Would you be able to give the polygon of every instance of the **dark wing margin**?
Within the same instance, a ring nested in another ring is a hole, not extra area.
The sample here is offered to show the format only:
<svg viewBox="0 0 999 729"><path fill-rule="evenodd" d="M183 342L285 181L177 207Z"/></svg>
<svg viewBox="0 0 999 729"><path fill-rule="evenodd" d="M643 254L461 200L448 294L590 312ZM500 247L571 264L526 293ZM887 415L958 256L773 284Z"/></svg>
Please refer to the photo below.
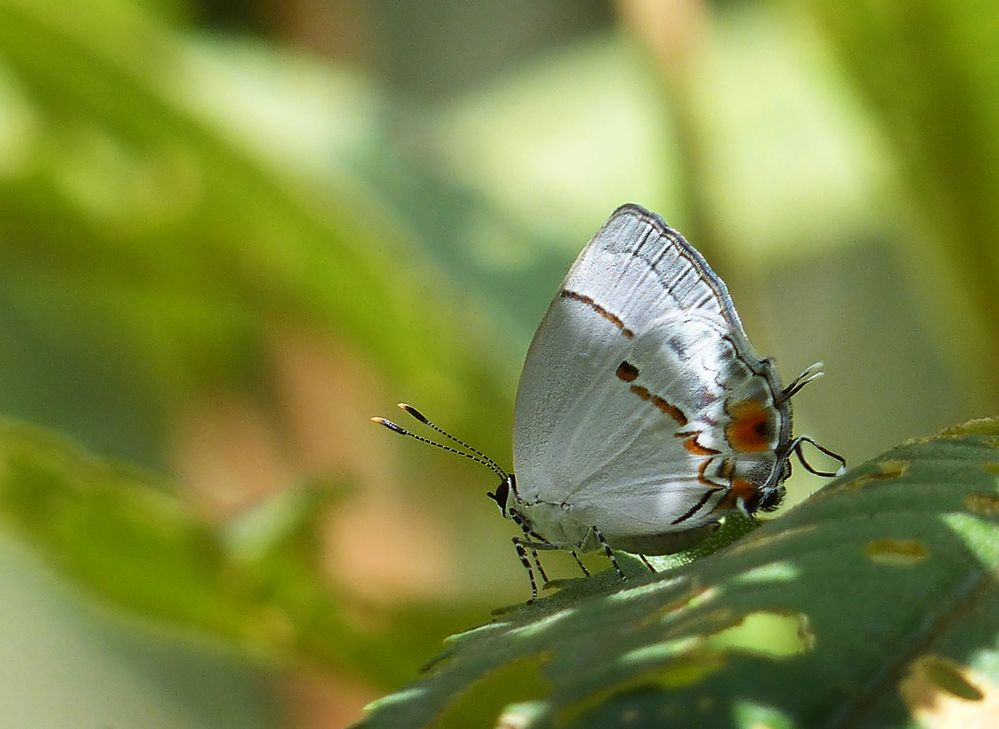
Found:
<svg viewBox="0 0 999 729"><path fill-rule="evenodd" d="M633 217L647 225L660 236L666 239L673 245L680 256L687 261L703 283L712 291L715 301L719 304L720 312L730 326L739 332L748 340L726 285L714 271L703 256L677 231L669 226L661 216L634 203L627 203L619 207L613 212L601 231L610 227L620 218ZM642 259L664 281L666 272L659 269L658 263L668 246L654 246L652 251L646 244L650 236L646 235L629 253L634 256Z"/></svg>

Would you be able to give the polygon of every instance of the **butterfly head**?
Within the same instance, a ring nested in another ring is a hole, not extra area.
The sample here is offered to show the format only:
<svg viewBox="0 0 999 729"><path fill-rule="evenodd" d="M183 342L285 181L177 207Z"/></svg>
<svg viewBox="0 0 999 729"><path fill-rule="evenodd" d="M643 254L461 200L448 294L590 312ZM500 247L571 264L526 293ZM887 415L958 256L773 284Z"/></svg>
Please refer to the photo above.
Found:
<svg viewBox="0 0 999 729"><path fill-rule="evenodd" d="M745 509L751 514L757 511L772 512L778 508L786 493L784 482L791 476L791 464L788 456L781 458L775 466L776 478L755 493L748 501Z"/></svg>
<svg viewBox="0 0 999 729"><path fill-rule="evenodd" d="M787 430L783 433L781 442L772 454L772 458L757 463L744 478L750 483L759 484L749 496L740 496L737 501L738 507L746 516L751 516L758 511L769 512L777 509L786 492L784 483L791 475L792 468L791 463L792 456L796 456L804 468L814 474L825 477L842 475L846 464L842 456L820 445L808 436L790 437L790 398L808 384L822 375L820 368L823 363L816 363L807 368L775 397L775 402L783 416L782 420L787 424ZM801 447L806 442L839 464L838 471L832 472L816 469L805 457ZM765 358L764 364L772 369L773 361ZM763 469L768 460L771 464L768 475Z"/></svg>
<svg viewBox="0 0 999 729"><path fill-rule="evenodd" d="M780 504L785 494L786 490L782 482L774 486L767 488L758 489L742 503L740 505L741 510L749 517L758 511L769 512L776 510Z"/></svg>
<svg viewBox="0 0 999 729"><path fill-rule="evenodd" d="M786 491L784 483L791 475L791 456L795 455L804 468L813 474L825 477L839 476L844 472L846 463L842 456L818 444L808 436L798 436L776 451L777 458L769 477L747 498L739 500L739 509L748 516L752 516L756 511L772 512L780 505ZM834 472L819 470L811 465L802 452L802 446L806 442L839 463L839 469Z"/></svg>
<svg viewBox="0 0 999 729"><path fill-rule="evenodd" d="M501 481L494 492L487 492L487 496L497 504L503 516L506 518L510 516L510 512L507 507L512 495L516 500L516 491L515 478L513 474L509 474Z"/></svg>

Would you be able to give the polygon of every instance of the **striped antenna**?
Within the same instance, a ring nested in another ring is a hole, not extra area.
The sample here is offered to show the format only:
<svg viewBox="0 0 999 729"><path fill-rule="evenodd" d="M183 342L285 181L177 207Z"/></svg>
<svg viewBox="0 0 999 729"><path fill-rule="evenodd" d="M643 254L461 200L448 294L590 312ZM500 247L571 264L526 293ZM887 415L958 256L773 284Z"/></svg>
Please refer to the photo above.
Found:
<svg viewBox="0 0 999 729"><path fill-rule="evenodd" d="M796 394L806 385L824 375L821 369L823 362L816 362L808 367L797 376L782 392L779 399L786 401Z"/></svg>
<svg viewBox="0 0 999 729"><path fill-rule="evenodd" d="M491 458L470 444L454 436L433 422L414 407L405 403L397 403L398 407L420 422L424 424L453 442L467 449L492 466L495 471L502 473L506 475L504 470Z"/></svg>
<svg viewBox="0 0 999 729"><path fill-rule="evenodd" d="M508 474L493 460L474 447L448 433L425 417L421 412L410 406L400 402L399 407L418 420L442 435L472 452L472 454L416 434L392 421L382 417L372 417L371 421L399 434L478 463L486 467L503 480L509 478Z"/></svg>

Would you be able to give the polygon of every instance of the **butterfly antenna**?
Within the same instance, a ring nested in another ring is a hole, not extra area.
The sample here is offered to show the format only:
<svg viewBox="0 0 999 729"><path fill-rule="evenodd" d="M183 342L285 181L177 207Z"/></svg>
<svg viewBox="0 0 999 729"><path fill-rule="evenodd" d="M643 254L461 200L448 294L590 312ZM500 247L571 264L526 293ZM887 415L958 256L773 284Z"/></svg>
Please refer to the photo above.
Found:
<svg viewBox="0 0 999 729"><path fill-rule="evenodd" d="M798 436L792 443L791 448L797 456L799 461L805 469L814 474L824 477L834 477L842 475L845 471L846 467L846 460L838 454L820 445L808 436ZM821 452L840 463L840 468L833 472L820 471L811 466L805 458L802 449L802 443L809 443Z"/></svg>
<svg viewBox="0 0 999 729"><path fill-rule="evenodd" d="M808 367L797 376L781 393L781 399L785 401L789 399L799 392L802 388L811 382L825 375L821 370L823 366L823 362L816 362Z"/></svg>
<svg viewBox="0 0 999 729"><path fill-rule="evenodd" d="M488 468L503 480L508 479L508 474L491 459L474 455L416 434L385 418L379 417L373 417L370 421L383 426L396 433L416 440L423 443L462 457L480 464Z"/></svg>
<svg viewBox="0 0 999 729"><path fill-rule="evenodd" d="M405 403L398 403L398 407L414 418L432 429L446 438L472 452L485 462L493 467L495 471L505 474L505 471L491 458L470 444L454 436L430 420L421 412L414 407Z"/></svg>

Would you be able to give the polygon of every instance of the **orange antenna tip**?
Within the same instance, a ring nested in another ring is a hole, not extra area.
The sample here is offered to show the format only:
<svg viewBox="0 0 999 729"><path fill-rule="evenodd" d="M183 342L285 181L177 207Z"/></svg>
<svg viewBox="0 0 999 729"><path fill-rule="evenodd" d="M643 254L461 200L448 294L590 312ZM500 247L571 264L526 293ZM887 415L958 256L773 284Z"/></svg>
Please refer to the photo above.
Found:
<svg viewBox="0 0 999 729"><path fill-rule="evenodd" d="M405 429L391 421L381 417L371 417L371 422L381 425L397 433L405 434L406 433Z"/></svg>
<svg viewBox="0 0 999 729"><path fill-rule="evenodd" d="M407 413L419 421L425 424L429 424L429 420L422 413L412 406L405 403L398 403L398 406Z"/></svg>

